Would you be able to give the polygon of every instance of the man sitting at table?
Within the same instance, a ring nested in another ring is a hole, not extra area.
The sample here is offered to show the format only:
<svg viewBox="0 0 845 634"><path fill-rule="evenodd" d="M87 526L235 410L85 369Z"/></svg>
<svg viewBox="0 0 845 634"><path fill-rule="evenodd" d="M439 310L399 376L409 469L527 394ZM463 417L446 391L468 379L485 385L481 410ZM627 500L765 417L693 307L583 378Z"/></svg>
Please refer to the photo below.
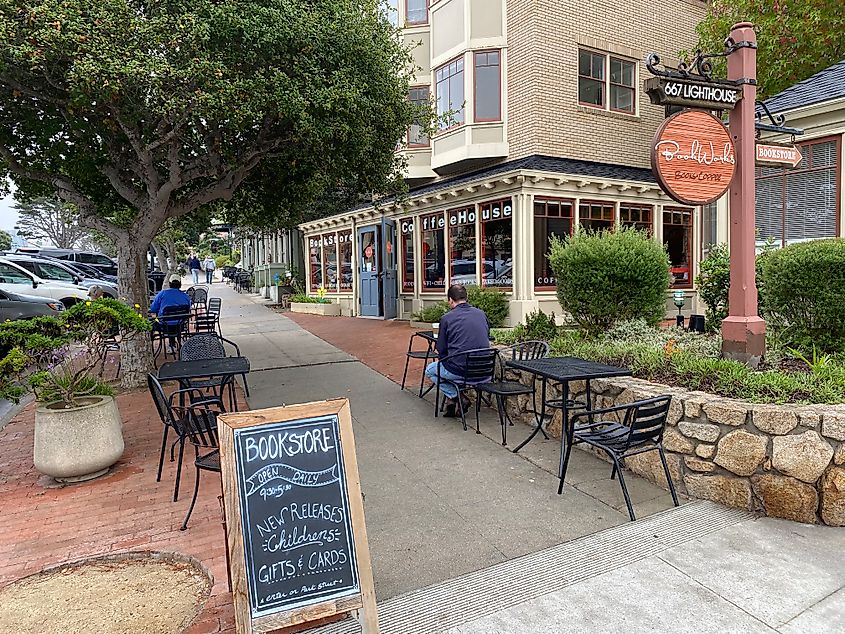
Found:
<svg viewBox="0 0 845 634"><path fill-rule="evenodd" d="M452 356L460 352L489 347L489 323L484 312L468 304L466 287L456 283L450 287L448 293L449 312L440 319L436 347L440 358L453 357L444 361L437 361L428 365L425 374L433 384L438 382L438 367L440 376L440 390L447 398L444 415L448 417L456 417L458 391L455 384L449 381L462 380L466 371L466 356ZM461 394L463 409L467 411L470 400Z"/></svg>
<svg viewBox="0 0 845 634"><path fill-rule="evenodd" d="M158 292L153 300L149 310L151 314L155 315L159 318L152 324L153 330L167 332L168 336L170 352L175 353L175 347L176 341L173 329L183 321L184 317L169 318L161 316L165 309L169 309L169 313L178 312L188 313L191 307L191 301L189 296L181 290L181 278L174 274L170 279L169 288ZM176 308L182 309L177 311Z"/></svg>

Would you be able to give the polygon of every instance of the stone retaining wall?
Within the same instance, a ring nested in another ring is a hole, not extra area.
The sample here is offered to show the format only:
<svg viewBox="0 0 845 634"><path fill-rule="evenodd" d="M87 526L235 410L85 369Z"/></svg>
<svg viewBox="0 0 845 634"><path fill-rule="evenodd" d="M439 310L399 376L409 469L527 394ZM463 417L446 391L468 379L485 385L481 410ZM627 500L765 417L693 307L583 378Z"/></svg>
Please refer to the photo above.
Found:
<svg viewBox="0 0 845 634"><path fill-rule="evenodd" d="M676 488L690 496L805 523L822 523L834 526L845 526L845 405L761 405L728 399L711 394L661 385L634 378L591 381L595 407L608 407L662 395L672 395L672 400L664 442L667 458ZM627 468L665 488L667 484L657 451L626 459ZM531 425L530 396L510 400L511 415ZM584 382L572 382L570 388L573 397L583 399L585 390ZM550 425L550 434L560 437L560 410ZM530 375L521 379L530 386Z"/></svg>

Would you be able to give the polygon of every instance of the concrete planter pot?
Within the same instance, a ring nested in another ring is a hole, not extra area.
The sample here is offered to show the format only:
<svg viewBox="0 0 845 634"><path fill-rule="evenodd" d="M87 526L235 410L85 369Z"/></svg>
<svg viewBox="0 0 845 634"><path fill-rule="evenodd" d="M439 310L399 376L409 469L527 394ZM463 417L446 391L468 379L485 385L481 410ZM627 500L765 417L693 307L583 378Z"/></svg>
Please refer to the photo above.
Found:
<svg viewBox="0 0 845 634"><path fill-rule="evenodd" d="M312 314L327 316L340 316L341 312L341 306L337 303L324 304L314 303L305 303L291 302L290 309L292 312Z"/></svg>
<svg viewBox="0 0 845 634"><path fill-rule="evenodd" d="M76 482L91 479L104 474L122 456L124 449L121 418L114 399L109 396L92 396L83 400L85 404L77 408L65 409L57 407L57 403L42 404L37 408L35 418L34 463L38 472L52 477L61 482Z"/></svg>

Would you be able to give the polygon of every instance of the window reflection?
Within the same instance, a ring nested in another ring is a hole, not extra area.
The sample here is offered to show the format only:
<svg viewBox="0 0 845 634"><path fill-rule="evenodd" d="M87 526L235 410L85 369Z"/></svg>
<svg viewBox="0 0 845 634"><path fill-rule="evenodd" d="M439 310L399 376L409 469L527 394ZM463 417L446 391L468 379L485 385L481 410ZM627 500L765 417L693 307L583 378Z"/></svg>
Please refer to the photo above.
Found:
<svg viewBox="0 0 845 634"><path fill-rule="evenodd" d="M550 241L553 236L560 238L571 235L573 230L574 203L570 200L559 200L553 199L547 200L539 199L534 202L534 281L536 290L551 290L555 289L556 281L548 257L550 246Z"/></svg>
<svg viewBox="0 0 845 634"><path fill-rule="evenodd" d="M449 219L450 284L462 284L466 286L478 284L476 267L477 259L475 236L475 225L476 215L474 206L449 211L447 215Z"/></svg>
<svg viewBox="0 0 845 634"><path fill-rule="evenodd" d="M446 260L445 229L446 223L443 213L421 218L422 236L423 292L443 292L446 287L445 283L446 275L445 264Z"/></svg>
<svg viewBox="0 0 845 634"><path fill-rule="evenodd" d="M512 289L513 281L512 213L512 202L510 198L480 205L481 225L481 248L483 253L481 278L483 286L504 289Z"/></svg>

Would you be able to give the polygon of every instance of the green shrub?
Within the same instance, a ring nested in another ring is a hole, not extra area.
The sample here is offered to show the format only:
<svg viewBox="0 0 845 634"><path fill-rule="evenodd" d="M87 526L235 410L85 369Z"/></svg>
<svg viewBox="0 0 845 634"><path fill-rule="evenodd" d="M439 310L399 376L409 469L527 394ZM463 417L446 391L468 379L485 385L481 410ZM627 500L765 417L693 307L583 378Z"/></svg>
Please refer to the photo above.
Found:
<svg viewBox="0 0 845 634"><path fill-rule="evenodd" d="M550 261L557 280L557 294L561 305L581 328L590 333L599 333L619 321L638 317L655 324L665 317L665 293L669 286L670 278L668 257L664 249L645 233L632 228L621 228L613 231L588 232L580 231L574 236L561 239L553 238L551 244Z"/></svg>
<svg viewBox="0 0 845 634"><path fill-rule="evenodd" d="M290 296L289 301L292 303L308 303L312 304L325 303L331 303L327 300L321 300L317 298L311 297L305 294L294 294Z"/></svg>
<svg viewBox="0 0 845 634"><path fill-rule="evenodd" d="M712 247L707 257L701 261L700 272L695 281L699 292L699 297L706 306L705 314L707 329L713 331L719 329L723 320L728 316L728 298L730 282L730 257L728 248L726 244L720 244Z"/></svg>
<svg viewBox="0 0 845 634"><path fill-rule="evenodd" d="M491 327L499 327L503 326L508 316L509 310L509 304L506 295L501 291L491 288L484 288L477 286L467 286L468 298L468 303L477 308L483 311L486 315Z"/></svg>
<svg viewBox="0 0 845 634"><path fill-rule="evenodd" d="M831 239L794 244L767 254L761 265L763 305L768 326L776 331L781 343L809 353L815 345L820 352L845 352L845 239Z"/></svg>
<svg viewBox="0 0 845 634"><path fill-rule="evenodd" d="M432 305L426 306L416 313L413 314L413 317L416 321L430 323L434 323L439 322L442 317L449 311L449 304L444 300Z"/></svg>
<svg viewBox="0 0 845 634"><path fill-rule="evenodd" d="M526 315L524 325L520 324L517 328L521 333L520 340L533 340L552 341L558 336L559 332L554 313L546 314L541 310L530 313Z"/></svg>
<svg viewBox="0 0 845 634"><path fill-rule="evenodd" d="M224 255L220 255L215 258L215 262L217 269L221 269L225 266L232 264L230 256Z"/></svg>

